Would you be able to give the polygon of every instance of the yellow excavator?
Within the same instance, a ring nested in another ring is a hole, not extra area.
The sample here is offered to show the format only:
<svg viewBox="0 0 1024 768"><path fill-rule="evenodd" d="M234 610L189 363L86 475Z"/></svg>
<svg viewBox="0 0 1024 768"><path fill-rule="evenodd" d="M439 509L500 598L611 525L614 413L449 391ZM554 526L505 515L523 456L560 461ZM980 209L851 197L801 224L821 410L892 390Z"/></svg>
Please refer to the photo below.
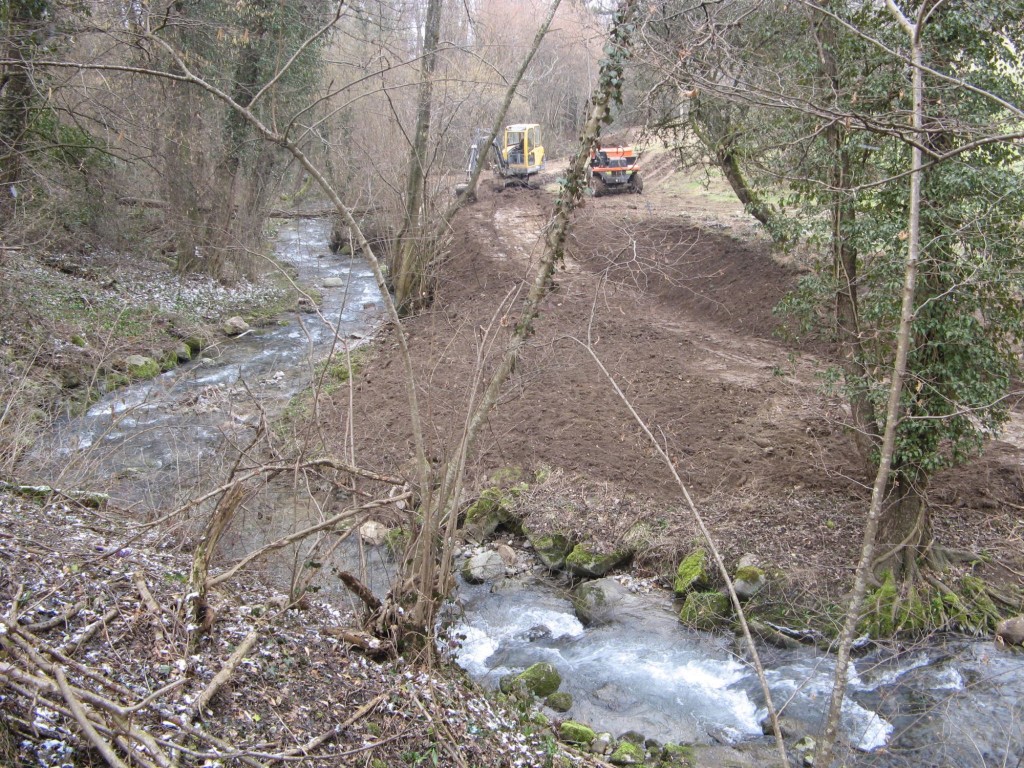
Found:
<svg viewBox="0 0 1024 768"><path fill-rule="evenodd" d="M545 157L540 125L532 123L517 123L505 127L499 136L492 141L491 147L494 157L494 170L501 188L509 186L528 186L530 177L543 171L545 167L544 161ZM467 171L467 179L471 178L476 166L487 153L487 147L483 146L488 134L479 131L471 146ZM465 183L456 186L456 194L460 194L466 187Z"/></svg>

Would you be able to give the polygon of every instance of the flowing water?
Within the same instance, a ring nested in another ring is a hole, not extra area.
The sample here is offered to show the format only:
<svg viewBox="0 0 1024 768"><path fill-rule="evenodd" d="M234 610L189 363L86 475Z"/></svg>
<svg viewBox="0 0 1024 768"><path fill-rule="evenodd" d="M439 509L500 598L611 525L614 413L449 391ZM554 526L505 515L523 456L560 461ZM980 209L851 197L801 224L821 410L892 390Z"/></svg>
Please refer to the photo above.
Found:
<svg viewBox="0 0 1024 768"><path fill-rule="evenodd" d="M149 380L119 389L94 404L83 417L69 421L58 429L53 441L41 447L36 457L51 457L49 482L67 487L75 485L109 491L120 505L155 510L174 506L197 491L200 483L218 475L233 443L245 444L246 436L258 423L261 410L272 415L281 411L291 396L310 385L316 363L332 350L341 353L372 333L384 312L371 268L362 259L332 256L327 246L331 223L322 219L297 219L284 222L277 235L276 257L295 269L297 283L314 286L323 296L319 313L283 315L272 327L255 329L237 338L224 340L202 351L201 358ZM342 283L334 287L323 287L330 277Z"/></svg>
<svg viewBox="0 0 1024 768"><path fill-rule="evenodd" d="M536 662L551 662L564 678L561 689L573 695L573 707L566 715L618 736L630 730L661 742L734 744L760 740L767 709L754 670L736 653L733 639L683 628L667 593L631 594L598 626L583 627L564 591L542 577L460 588L460 615L448 631L455 641L455 658L472 676L495 688L503 675L519 672ZM869 766L1019 766L1024 758L1024 655L997 650L991 642L959 639L932 640L916 649L899 653L879 650L857 657L842 715L842 733L856 749L847 764ZM760 648L773 698L794 733L817 733L831 691L834 657L810 647L793 650Z"/></svg>
<svg viewBox="0 0 1024 768"><path fill-rule="evenodd" d="M284 315L279 324L205 349L202 360L115 392L94 405L85 416L67 423L37 453L57 457L46 481L110 491L120 505L159 511L171 508L222 480L225 465L253 431L262 411L277 415L293 395L310 385L316 361L370 334L382 316L380 297L369 268L361 260L332 257L327 250L328 222L296 219L281 226L276 255L296 268L298 282L322 286L325 278L341 278L341 287L322 288L322 315ZM734 652L733 639L685 630L666 596L633 595L601 626L583 627L564 592L548 579L533 577L487 586L461 586L458 617L452 628L457 661L475 677L494 687L502 675L520 671L536 661L549 661L558 668L575 703L568 715L617 735L633 730L661 741L739 743L760 740L765 709L762 694L750 666ZM987 642L933 641L915 651L899 654L875 653L858 657L842 719L845 736L860 750L853 761L860 766L1024 766L1024 656L997 651ZM787 651L762 650L774 699L791 722L816 730L831 687L832 657L810 649ZM277 503L273 511L236 521L246 534L227 541L229 559L298 525L297 517L318 512ZM353 542L347 556L377 565L365 572L377 591L385 591L391 568L380 550L366 552Z"/></svg>

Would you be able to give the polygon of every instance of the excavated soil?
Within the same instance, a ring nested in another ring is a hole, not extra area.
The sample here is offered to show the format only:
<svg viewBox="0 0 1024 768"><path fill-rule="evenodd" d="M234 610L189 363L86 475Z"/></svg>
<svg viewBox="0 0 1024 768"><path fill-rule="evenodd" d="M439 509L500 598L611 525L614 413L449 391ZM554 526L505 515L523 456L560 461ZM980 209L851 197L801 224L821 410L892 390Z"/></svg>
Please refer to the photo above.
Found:
<svg viewBox="0 0 1024 768"><path fill-rule="evenodd" d="M824 395L819 374L833 363L822 342L783 341L773 309L799 276L798 267L780 262L744 212L721 197L676 184L671 174L648 179L644 196L622 195L589 200L576 217L570 247L528 346L480 438L469 472L478 488L494 470L510 467L559 470L560 483L582 500L560 521L601 538L619 538L637 519L644 521L652 544L637 562L657 569L693 544L697 533L677 484L597 363L598 359L669 455L728 558L750 552L788 572L795 583L823 591L840 590L855 561L869 489L846 426L843 402ZM462 428L476 373L489 371L515 323L553 200L546 190L485 191L456 219L449 257L442 267L430 309L407 323L418 391L433 461L444 459ZM994 556L984 575L1020 580L1024 566L1024 475L1021 468L1021 407L1003 441L994 441L976 464L940 475L931 491L936 535L946 544ZM389 471L408 471L412 445L403 366L386 331L354 386L356 456ZM348 392L334 395L333 424L346 423ZM558 514L556 504L523 512Z"/></svg>

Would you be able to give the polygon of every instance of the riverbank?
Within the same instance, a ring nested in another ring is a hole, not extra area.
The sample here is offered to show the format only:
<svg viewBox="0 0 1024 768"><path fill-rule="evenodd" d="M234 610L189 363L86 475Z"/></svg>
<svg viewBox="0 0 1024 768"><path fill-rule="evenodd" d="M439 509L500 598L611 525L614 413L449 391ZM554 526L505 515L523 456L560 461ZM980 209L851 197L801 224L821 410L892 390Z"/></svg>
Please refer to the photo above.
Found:
<svg viewBox="0 0 1024 768"><path fill-rule="evenodd" d="M484 431L468 471L472 489L463 509L500 474L519 473L531 487L516 513L533 530L563 531L583 545L604 549L634 538L633 571L672 586L675 566L703 543L677 484L593 358L597 356L666 450L700 509L730 570L746 555L772 576L762 599L773 607L772 622L834 632L857 558L870 487L854 448L844 402L827 391L822 379L837 362L824 342L794 333L773 310L802 274L798 263L778 260L741 209L669 176L649 184L643 196L624 195L587 200L531 341ZM488 369L518 313L517 298L536 259L551 200L548 191L485 192L455 222L451 252L438 279L433 307L406 323L430 458L447 457L463 424L475 371ZM1006 431L969 465L937 475L929 492L937 544L977 556L950 566L950 580L975 575L1011 595L1024 586L1024 474L1024 411L1018 401ZM413 451L403 370L385 333L351 389L322 403L322 419L352 430L355 451L367 465L404 475Z"/></svg>
<svg viewBox="0 0 1024 768"><path fill-rule="evenodd" d="M170 260L151 254L128 253L84 245L73 252L24 249L0 251L3 288L0 317L0 397L7 404L0 416L0 473L10 475L24 449L59 416L80 414L105 393L185 362L225 338L223 323L233 317L241 317L254 328L272 321L283 311L312 306L275 262L267 258L261 279L226 285L200 275L177 275Z"/></svg>
<svg viewBox="0 0 1024 768"><path fill-rule="evenodd" d="M606 546L639 531L644 544L625 568L646 579L670 584L675 564L698 543L695 529L664 469L581 344L586 338L666 444L711 525L731 568L744 554L757 558L773 578L763 595L795 626L828 622L847 585L866 496L844 431L842 404L821 394L816 374L827 361L820 347L774 337L772 307L799 273L795 266L777 263L737 213L681 214L694 200L689 191L654 185L651 195L588 200L558 284L469 470L473 485L464 502L515 469L529 485L517 514L534 530L565 523L581 541ZM218 622L194 661L180 603L201 516L161 536L136 527L140 507L80 511L59 496L47 507L6 496L4 559L7 603L18 602L31 626L46 624L41 642L60 645L117 608L108 637L82 647L94 664L109 664L138 696L174 683L160 716L188 706L254 631L258 649L213 701L217 738L242 740L260 760L267 744L287 752L329 733L320 745L391 764L462 764L444 745L467 742L482 765L507 765L506 743L529 743L535 765L556 764L552 732L533 723L525 709L501 709L450 669L422 689L410 688L405 666L364 660L335 634L356 621L339 613L328 588L301 601L301 609L280 610L289 579L323 564L290 552L272 586L255 576L232 582L215 597ZM457 219L451 258L442 271L433 308L408 322L433 459L442 459L461 425L467 390L483 342L514 321L514 291L522 286L551 200L542 192L486 195ZM361 357L354 378L337 363L314 369L321 397L302 396L314 431L303 433L297 413L290 413L288 444L335 456L358 456L360 466L403 477L412 453L404 407L404 375L386 331ZM1019 445L995 442L979 465L941 478L936 490L943 541L988 554L970 569L1012 583L1022 571L1018 506L1022 503ZM237 447L261 428L257 410L226 402L227 387L215 404L178 389L169 404L187 418L203 409L222 410L210 432ZM281 518L283 493L268 487L260 504L248 502L221 556L230 561L258 545L244 537L264 528L270 539L296 524ZM317 515L338 500L329 477L302 477ZM770 755L738 757L721 744L701 751L701 764L770 764ZM160 459L160 491L194 495L181 481L181 465ZM118 483L138 490L144 465L118 469ZM389 704L384 721L361 712L378 694ZM453 712L467 712L463 727L446 734L437 724ZM305 687L288 682L334 665L339 669ZM149 632L163 636L168 652L152 655ZM566 754L569 764L597 764L598 757ZM146 603L136 571L158 607ZM31 589L25 601L14 601L21 584ZM333 712L331 701L344 699L344 716ZM277 379L274 366L256 376ZM102 599L86 598L95 583ZM58 553L47 544L69 541ZM183 660L182 682L172 675Z"/></svg>
<svg viewBox="0 0 1024 768"><path fill-rule="evenodd" d="M500 705L455 674L421 669L412 661L367 658L346 640L352 627L348 617L324 601L307 601L301 609L289 607L287 597L244 573L213 599L216 617L212 633L196 646L188 644L189 627L181 602L192 559L186 553L166 549L159 529L140 529L128 538L118 511L81 507L57 496L47 504L0 491L0 590L4 592L1 673L5 681L0 698L0 764L51 768L102 764L90 737L74 724L74 709L106 737L112 728L131 744L139 765L151 766L177 751L180 765L240 765L305 764L364 764L378 768L403 765L596 766L591 758L562 749L526 713ZM117 712L132 710L131 724L118 720ZM65 671L59 686L54 677L57 665Z"/></svg>

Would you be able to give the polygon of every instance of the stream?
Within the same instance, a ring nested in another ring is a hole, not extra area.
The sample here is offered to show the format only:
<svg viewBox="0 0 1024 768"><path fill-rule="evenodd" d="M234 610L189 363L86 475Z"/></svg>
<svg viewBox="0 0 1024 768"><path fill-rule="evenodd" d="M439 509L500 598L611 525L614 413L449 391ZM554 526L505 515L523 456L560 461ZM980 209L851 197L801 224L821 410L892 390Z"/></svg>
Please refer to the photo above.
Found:
<svg viewBox="0 0 1024 768"><path fill-rule="evenodd" d="M206 490L220 478L233 452L225 447L244 443L263 413L279 415L291 397L309 386L317 361L372 334L384 315L370 267L359 259L334 256L328 250L329 221L300 219L282 223L277 238L277 258L295 267L298 281L321 289L323 314L283 315L279 323L203 350L202 359L107 395L80 418L64 423L35 455L54 457L46 482L109 491L120 506L157 515ZM763 740L764 699L752 669L736 652L732 637L689 631L679 623L669 594L629 592L601 625L583 627L562 587L536 569L492 584L460 586L455 619L449 629L457 662L473 677L494 688L502 677L542 660L555 665L575 703L566 715L618 736L631 730L662 742L744 744ZM857 749L846 764L862 766L1024 766L1024 655L998 651L991 642L939 638L900 653L877 650L858 656L843 714L843 734ZM834 659L813 649L781 650L765 646L761 651L773 697L796 736L816 732L828 700ZM296 511L236 522L247 532L221 552L228 560L296 525ZM377 591L384 592L393 567L381 548L356 547L336 556L357 560ZM285 579L288 562L270 566L272 578Z"/></svg>
<svg viewBox="0 0 1024 768"><path fill-rule="evenodd" d="M226 448L230 443L246 443L245 433L257 426L261 410L271 416L280 413L293 395L310 386L316 364L333 349L339 354L371 335L384 314L373 272L362 258L334 256L329 250L330 221L323 219L295 219L282 222L277 235L275 253L280 261L294 268L296 283L314 286L321 293L320 317L315 313L282 315L274 326L251 330L236 338L224 339L202 350L199 359L147 380L114 391L89 408L84 416L59 425L54 438L34 452L41 463L51 465L52 485L79 486L105 490L123 507L133 506L149 513L179 504L199 490L205 480L223 478L223 465L234 453Z"/></svg>
<svg viewBox="0 0 1024 768"><path fill-rule="evenodd" d="M738 656L733 638L689 630L679 623L670 593L659 591L634 593L622 588L623 598L598 626L582 626L565 591L547 578L529 577L460 587L461 613L448 632L459 641L454 657L474 677L495 688L503 675L518 672L537 662L551 662L564 678L560 689L573 695L573 707L564 715L619 736L630 730L661 742L739 744L760 739L767 712L761 688L751 667ZM1024 655L1000 651L990 640L936 638L900 653L875 649L856 658L843 711L842 731L856 750L845 764L863 766L1024 766ZM817 733L830 693L835 659L811 647L789 650L760 646L759 651L776 706L782 709L784 723L794 736Z"/></svg>

